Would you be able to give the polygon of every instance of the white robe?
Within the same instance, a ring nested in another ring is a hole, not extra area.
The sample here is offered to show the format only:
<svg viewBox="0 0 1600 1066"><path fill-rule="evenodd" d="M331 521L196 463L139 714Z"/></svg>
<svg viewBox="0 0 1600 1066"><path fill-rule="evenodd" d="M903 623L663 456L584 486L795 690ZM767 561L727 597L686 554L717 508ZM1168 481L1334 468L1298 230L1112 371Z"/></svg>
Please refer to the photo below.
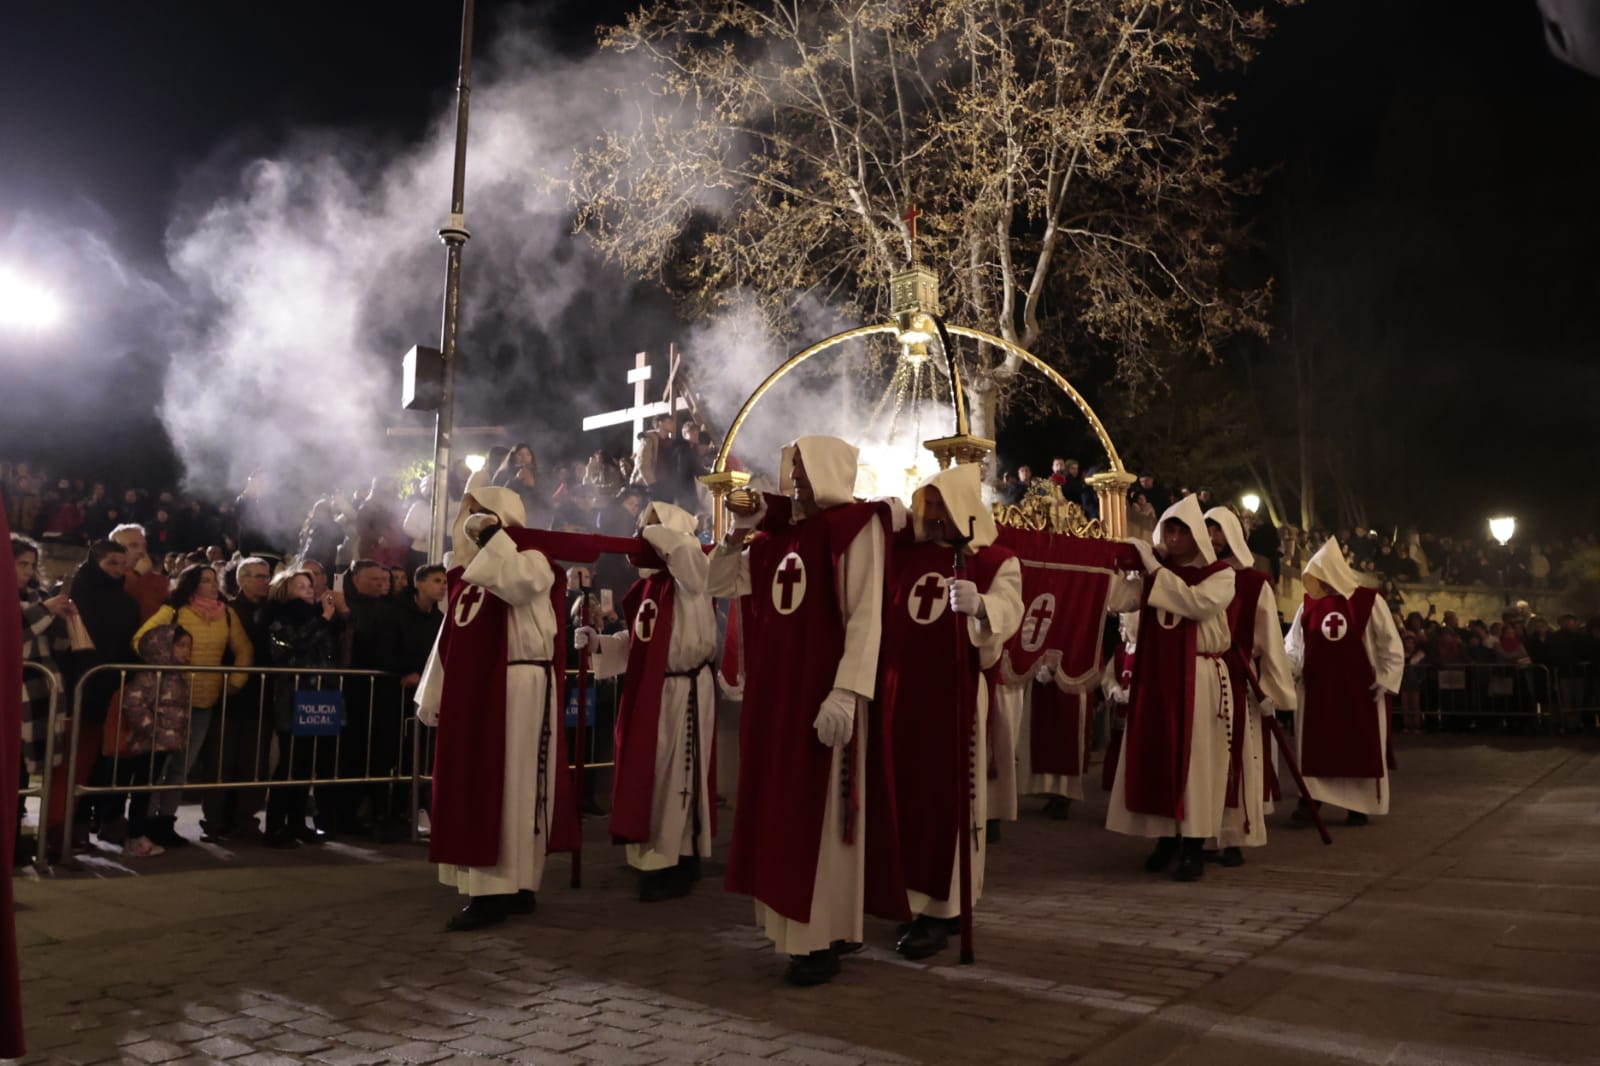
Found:
<svg viewBox="0 0 1600 1066"><path fill-rule="evenodd" d="M1311 799L1368 815L1387 815L1390 804L1390 781L1386 761L1380 778L1305 778ZM1386 603L1380 597L1376 599L1363 636L1363 642L1368 660L1373 666L1377 683L1390 694L1399 692L1404 668L1404 651L1402 642ZM1305 648L1301 617L1303 612L1302 604L1284 641L1285 653L1294 673L1300 706L1304 705L1303 675ZM1389 741L1389 715L1383 693L1373 693L1373 712L1378 718L1381 742L1386 754ZM1305 729L1296 727L1297 756Z"/></svg>
<svg viewBox="0 0 1600 1066"><path fill-rule="evenodd" d="M1107 828L1119 833L1152 838L1173 836L1211 838L1220 832L1225 801L1228 758L1227 714L1228 668L1220 657L1232 643L1226 613L1234 593L1234 576L1231 570L1221 570L1191 587L1165 567L1157 569L1149 600L1150 607L1197 622L1197 653L1193 715L1182 820L1130 811L1126 806L1125 781L1128 759L1124 751L1120 756L1107 814ZM1116 614L1137 608L1140 585L1136 582L1114 584L1108 609ZM1122 735L1125 748L1128 734Z"/></svg>
<svg viewBox="0 0 1600 1066"><path fill-rule="evenodd" d="M1241 780L1243 806L1225 810L1218 842L1220 847L1263 846L1267 839L1265 816L1273 806L1264 799L1265 768L1274 753L1267 749L1262 721L1262 707L1246 685L1249 712L1245 717L1246 735L1244 739ZM1281 641L1282 628L1271 582L1262 585L1252 616L1254 628L1254 666L1264 695L1280 710L1294 710L1297 696L1292 671Z"/></svg>
<svg viewBox="0 0 1600 1066"><path fill-rule="evenodd" d="M1027 695L1033 682L1030 676L1013 685L1002 680L996 687L996 702L989 712L993 717L993 725L989 731L993 741L993 761L995 776L987 781L986 796L986 816L991 819L1014 821L1018 819L1019 769L1023 743L1020 732L1025 720Z"/></svg>
<svg viewBox="0 0 1600 1066"><path fill-rule="evenodd" d="M509 666L507 671L505 715L506 719L499 862L493 867L439 866L439 881L469 896L500 895L539 888L545 865L548 829L535 834L535 806L542 806L540 825L552 825L557 768L555 764L559 709L549 697L545 668L533 666ZM508 604L507 660L550 660L558 624L549 597L555 576L544 554L536 551L518 551L509 536L494 535L465 568L464 579L493 593ZM444 678L437 641L422 675L418 691L419 716L426 721L438 713ZM550 731L543 794L539 795L538 758L542 721Z"/></svg>
<svg viewBox="0 0 1600 1066"><path fill-rule="evenodd" d="M840 803L842 754L848 747L833 750L820 840L814 845L796 841L794 846L816 847L817 861L810 922L792 921L754 900L755 918L780 954L801 955L828 948L834 940L863 940L864 854L860 844L864 836L866 796L860 789L850 844L842 840ZM881 630L885 552L882 522L876 515L867 523L841 555L836 575L837 593L845 628L844 648L832 685L856 694L856 732L854 780L864 781L868 728L868 708L875 691ZM748 552L731 552L719 547L710 558L708 582L711 595L726 598L747 595L752 591ZM759 634L748 634L746 639L759 639Z"/></svg>
<svg viewBox="0 0 1600 1066"><path fill-rule="evenodd" d="M1024 607L1021 597L1021 574L1019 561L1012 557L1002 563L989 587L982 595L986 618L969 617L966 628L969 641L978 650L980 669L988 669L998 662L1005 645L1020 625ZM908 903L913 914L942 918L954 918L960 915L959 856L957 852L952 865L951 882L943 900L936 900L920 892L908 889ZM985 777L988 764L986 729L988 712L987 685L980 682L977 689L978 710L972 771L979 781ZM963 836L971 850L971 900L976 903L982 895L987 849L986 832L969 832ZM988 789L973 789L972 827L982 830L985 826L988 808ZM915 812L902 810L897 813L902 821L916 817ZM952 853L958 850L952 841Z"/></svg>
<svg viewBox="0 0 1600 1066"><path fill-rule="evenodd" d="M685 854L708 858L712 855L711 808L713 794L708 778L715 725L716 702L714 668L699 671L691 677L669 676L663 679L658 720L651 816L651 838L648 844L629 844L624 848L629 865L644 872L674 866ZM642 535L663 558L675 584L669 648L665 665L668 673L685 673L711 660L717 647L716 617L707 586L708 561L697 538L659 526L649 526ZM601 636L591 661L596 679L615 677L626 671L630 642L638 633ZM693 781L688 712L691 685L697 687L698 782ZM686 792L698 797L700 833L695 839L694 818Z"/></svg>

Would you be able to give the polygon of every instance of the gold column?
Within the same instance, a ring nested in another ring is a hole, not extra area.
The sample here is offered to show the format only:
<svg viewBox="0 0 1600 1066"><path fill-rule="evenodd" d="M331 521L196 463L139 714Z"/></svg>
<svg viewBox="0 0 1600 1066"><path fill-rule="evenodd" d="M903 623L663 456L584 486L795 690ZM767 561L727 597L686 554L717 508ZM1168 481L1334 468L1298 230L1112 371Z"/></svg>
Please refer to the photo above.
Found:
<svg viewBox="0 0 1600 1066"><path fill-rule="evenodd" d="M1101 521L1107 539L1121 539L1127 536L1127 494L1129 489L1137 480L1137 476L1126 471L1111 471L1088 476L1084 481L1097 492Z"/></svg>
<svg viewBox="0 0 1600 1066"><path fill-rule="evenodd" d="M698 480L707 486L713 498L713 535L715 540L720 540L727 531L724 525L727 509L725 505L725 497L730 491L745 486L751 479L751 474L740 471L720 471L700 476Z"/></svg>
<svg viewBox="0 0 1600 1066"><path fill-rule="evenodd" d="M967 434L959 434L954 436L925 441L924 445L935 457L939 463L941 470L949 468L952 464L981 463L993 450L996 445L994 441Z"/></svg>

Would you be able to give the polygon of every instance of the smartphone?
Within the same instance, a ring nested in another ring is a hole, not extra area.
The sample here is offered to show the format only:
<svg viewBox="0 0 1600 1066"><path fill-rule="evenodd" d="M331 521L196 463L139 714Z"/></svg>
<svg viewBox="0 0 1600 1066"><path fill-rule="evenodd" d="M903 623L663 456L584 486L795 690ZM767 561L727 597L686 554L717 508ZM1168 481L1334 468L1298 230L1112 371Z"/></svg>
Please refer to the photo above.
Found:
<svg viewBox="0 0 1600 1066"><path fill-rule="evenodd" d="M613 593L611 589L602 589L600 594L602 611L610 613L614 613L614 604Z"/></svg>
<svg viewBox="0 0 1600 1066"><path fill-rule="evenodd" d="M332 589L335 592L342 592L344 587L345 573L341 571L334 574Z"/></svg>

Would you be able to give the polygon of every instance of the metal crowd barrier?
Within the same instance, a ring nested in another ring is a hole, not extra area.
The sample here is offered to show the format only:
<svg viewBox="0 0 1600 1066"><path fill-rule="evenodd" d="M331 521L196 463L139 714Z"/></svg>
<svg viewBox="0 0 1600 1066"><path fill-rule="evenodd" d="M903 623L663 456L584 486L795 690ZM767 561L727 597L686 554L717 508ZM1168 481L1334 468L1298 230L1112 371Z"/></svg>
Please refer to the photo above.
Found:
<svg viewBox="0 0 1600 1066"><path fill-rule="evenodd" d="M1464 727L1542 732L1559 727L1562 715L1558 689L1552 669L1545 664L1459 663L1410 666L1408 674L1393 708L1397 722L1403 729L1429 725L1445 728ZM1417 707L1407 707L1407 695L1415 692Z"/></svg>
<svg viewBox="0 0 1600 1066"><path fill-rule="evenodd" d="M58 838L62 859L68 859L80 799L103 795L130 796L138 803L159 792L349 786L367 784L409 788L410 835L414 843L421 840L419 815L425 788L431 785L435 734L413 715L414 690L399 687L394 730L385 739L392 743L393 764L373 768L373 741L380 714L377 704L379 681L398 682L400 675L374 670L329 668L106 664L89 669L74 685L71 714L61 726L61 680L37 664L29 664L50 677L51 691L44 766L37 783L19 795L39 797L37 866L45 871L52 832L51 791L57 732L64 732L66 745L64 802ZM161 675L178 674L189 677L191 696L182 750L123 755L120 743L108 758L111 783L90 784L78 780L86 691L97 677L116 674L116 701L109 707L101 730L117 729L130 674L156 674L158 703ZM288 747L284 750L278 728L278 692L269 682L273 678L287 679L293 692L345 692L348 687L365 688L365 733L358 772L348 774L344 757L349 714L335 733L307 737L290 732ZM191 739L193 677L204 674L225 675L221 696L208 727L216 736L215 750L221 755L230 729L249 728L254 772L248 779L224 775L221 758L213 768L199 763L196 745L209 746L209 738ZM156 782L158 755L185 759L190 769L213 770L211 776L187 777L182 785ZM254 714L244 721L230 721L229 702L240 697L227 680L240 675L260 682L252 696ZM589 729L585 770L612 768L614 761L598 759L601 729ZM285 766L295 767L296 744L311 743L309 775L275 774ZM133 759L148 761L146 779L124 781L123 767ZM592 684L596 725L603 705ZM578 673L568 670L568 703ZM330 760L321 758L330 739L333 748ZM371 680L366 686L346 686L351 680ZM274 742L279 742L276 761L272 760ZM409 740L410 760L403 758ZM331 761L331 773L321 772Z"/></svg>
<svg viewBox="0 0 1600 1066"><path fill-rule="evenodd" d="M45 826L48 808L53 765L56 754L55 740L59 718L59 704L63 686L59 674L42 663L23 660L23 677L25 686L30 672L42 676L49 685L48 707L44 725L45 735L42 762L38 773L30 776L30 786L19 790L17 802L21 805L30 797L38 797L40 811L36 839L35 868L47 869L45 838ZM24 701L24 715L31 713L30 701Z"/></svg>

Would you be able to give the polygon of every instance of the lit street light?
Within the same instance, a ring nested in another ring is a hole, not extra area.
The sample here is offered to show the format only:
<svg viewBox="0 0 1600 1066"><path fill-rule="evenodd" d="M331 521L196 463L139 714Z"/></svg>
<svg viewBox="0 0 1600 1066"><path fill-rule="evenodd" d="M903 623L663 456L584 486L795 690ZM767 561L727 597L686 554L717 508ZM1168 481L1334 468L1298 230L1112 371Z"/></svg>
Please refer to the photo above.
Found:
<svg viewBox="0 0 1600 1066"><path fill-rule="evenodd" d="M0 272L0 329L46 330L55 326L61 318L61 305L54 295L47 290L9 272Z"/></svg>
<svg viewBox="0 0 1600 1066"><path fill-rule="evenodd" d="M1259 495L1254 493L1245 493L1241 498L1241 504L1248 513L1255 514L1258 510L1262 502Z"/></svg>
<svg viewBox="0 0 1600 1066"><path fill-rule="evenodd" d="M465 456L463 461L468 470L475 474L482 470L486 462L485 456L476 454Z"/></svg>
<svg viewBox="0 0 1600 1066"><path fill-rule="evenodd" d="M1516 527L1516 521L1514 517L1508 516L1491 517L1488 523L1491 534L1503 548L1514 536Z"/></svg>

